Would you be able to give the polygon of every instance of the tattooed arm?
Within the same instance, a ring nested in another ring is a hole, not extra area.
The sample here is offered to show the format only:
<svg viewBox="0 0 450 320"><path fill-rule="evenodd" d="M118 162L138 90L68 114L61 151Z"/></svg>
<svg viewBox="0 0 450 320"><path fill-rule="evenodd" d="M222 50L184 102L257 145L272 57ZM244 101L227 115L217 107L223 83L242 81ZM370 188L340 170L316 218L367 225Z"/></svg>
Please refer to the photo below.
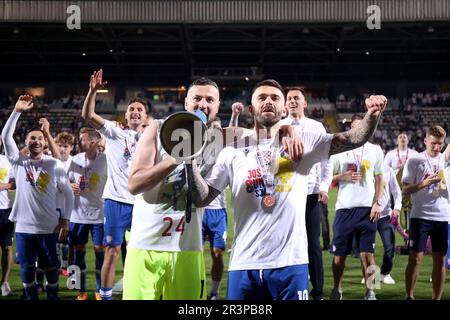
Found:
<svg viewBox="0 0 450 320"><path fill-rule="evenodd" d="M208 185L201 175L198 167L195 161L193 161L192 164L186 164L186 170L188 182L191 188L192 192L192 196L193 202L197 208L205 207L222 192Z"/></svg>
<svg viewBox="0 0 450 320"><path fill-rule="evenodd" d="M358 126L348 131L334 134L331 144L329 154L330 156L336 154L360 147L368 141L375 131L382 113L386 107L387 101L386 97L382 96L371 96L365 100L368 111L363 119Z"/></svg>

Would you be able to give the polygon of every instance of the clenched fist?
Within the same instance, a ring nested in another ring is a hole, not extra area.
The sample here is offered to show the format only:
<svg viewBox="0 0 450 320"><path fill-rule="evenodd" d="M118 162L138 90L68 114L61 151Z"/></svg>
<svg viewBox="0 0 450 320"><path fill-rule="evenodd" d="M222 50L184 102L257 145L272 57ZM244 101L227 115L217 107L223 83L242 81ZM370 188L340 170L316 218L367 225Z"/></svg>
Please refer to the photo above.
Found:
<svg viewBox="0 0 450 320"><path fill-rule="evenodd" d="M385 96L381 95L372 95L364 101L368 110L368 115L378 116L385 110L387 103L387 99Z"/></svg>

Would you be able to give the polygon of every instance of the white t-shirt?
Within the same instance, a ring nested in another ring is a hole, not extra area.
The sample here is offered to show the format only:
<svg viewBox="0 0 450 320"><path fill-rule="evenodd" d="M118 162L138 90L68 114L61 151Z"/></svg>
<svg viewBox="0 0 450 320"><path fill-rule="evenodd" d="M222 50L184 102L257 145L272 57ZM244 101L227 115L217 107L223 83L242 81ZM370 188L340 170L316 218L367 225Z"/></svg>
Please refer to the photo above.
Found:
<svg viewBox="0 0 450 320"><path fill-rule="evenodd" d="M78 182L83 189L80 196L75 196L74 207L69 221L73 223L90 224L103 223L104 220L103 209L104 200L102 198L103 191L107 178L107 164L106 155L103 153L98 153L94 160L90 160L86 158L85 153L81 153L74 156L70 165L68 174L71 182Z"/></svg>
<svg viewBox="0 0 450 320"><path fill-rule="evenodd" d="M191 218L190 223L186 223L185 217L187 186L187 177L184 169L184 165L181 164L162 181L150 190L136 196L132 217L132 221L128 246L132 248L148 250L165 251L175 252L182 251L203 251L203 246L201 232L203 217L203 209L192 207ZM162 147L160 139L159 130L162 121L157 121L158 131L156 163L158 163L168 156Z"/></svg>
<svg viewBox="0 0 450 320"><path fill-rule="evenodd" d="M258 164L254 142L247 148L240 148L226 147L221 151L209 177L206 179L209 185L220 191L224 191L226 187L230 184L232 197L231 201L234 213L234 236L229 270L270 269L308 263L307 239L305 221L305 210L307 194L307 181L310 170L314 163L327 159L333 135L304 132L302 137L304 145L304 154L300 162L295 163L283 156L276 154L275 161L275 195L277 199L272 212L263 209L261 202L265 192L265 188L262 176L262 170ZM260 143L258 148L261 154L269 150L275 151L270 142Z"/></svg>
<svg viewBox="0 0 450 320"><path fill-rule="evenodd" d="M14 177L13 174L11 165L7 158L3 155L0 155L0 183L8 183L10 179ZM8 190L2 190L4 191L0 191L0 209L7 209L11 208L11 204Z"/></svg>
<svg viewBox="0 0 450 320"><path fill-rule="evenodd" d="M71 163L73 157L70 154L68 158L66 161L62 161L61 159L61 161L66 172L68 172L70 167Z"/></svg>
<svg viewBox="0 0 450 320"><path fill-rule="evenodd" d="M331 163L327 158L327 160L314 164L308 176L308 195L313 194L317 194L322 191L327 192L327 193L332 180L332 168ZM306 117L302 117L300 120L293 119L289 116L280 122L285 125L291 125L297 128L298 132L305 132L305 131L325 134L326 130L322 123L318 121Z"/></svg>
<svg viewBox="0 0 450 320"><path fill-rule="evenodd" d="M374 176L382 174L383 153L380 147L370 143L365 143L362 147L334 155L330 159L332 163L334 175L341 174L348 171L358 171L362 172L362 179L360 183L346 182L339 182L339 187L336 205L336 210L343 209L348 209L360 207L372 207L375 193L375 189Z"/></svg>
<svg viewBox="0 0 450 320"><path fill-rule="evenodd" d="M409 158L403 170L402 184L417 184L424 180L428 175L433 174L433 171L438 172L441 182L422 189L412 194L411 195L412 206L411 211L411 218L418 218L435 221L450 221L450 208L448 191L445 177L444 176L444 170L448 170L449 163L445 163L445 158L443 154L433 158L427 155L425 150L416 156ZM438 197L433 196L433 190L440 192Z"/></svg>
<svg viewBox="0 0 450 320"><path fill-rule="evenodd" d="M110 199L129 204L134 204L134 197L128 190L128 178L131 165L131 159L134 154L137 142L139 137L139 133L130 129L122 129L113 122L106 119L104 126L98 130L102 134L106 137L106 142L105 151L107 160L108 178L104 189L103 198L106 199Z"/></svg>
<svg viewBox="0 0 450 320"><path fill-rule="evenodd" d="M390 167L383 165L383 182L384 188L383 195L381 199L382 204L382 208L381 217L390 216L392 211L391 206L391 194L394 200L394 209L401 210L402 206L402 196L400 187L397 181L396 176L394 170Z"/></svg>
<svg viewBox="0 0 450 320"><path fill-rule="evenodd" d="M72 160L72 156L69 155L68 159L65 161L60 160L62 164L66 173L68 173L70 165ZM64 197L59 193L58 197L57 198L57 208L64 208L65 204L64 201Z"/></svg>
<svg viewBox="0 0 450 320"><path fill-rule="evenodd" d="M16 222L16 232L36 234L46 234L53 233L55 228L59 222L60 217L68 218L68 213L66 214L62 209L62 217L57 210L56 197L61 195L58 190L70 188L68 179L61 162L49 156L43 155L41 160L30 160L27 156L20 155L15 157L9 158L11 162L16 180L16 196L9 220ZM66 205L66 209L72 209L73 205ZM35 180L34 187L30 181Z"/></svg>
<svg viewBox="0 0 450 320"><path fill-rule="evenodd" d="M36 234L47 234L54 233L54 229L59 223L59 218L68 219L73 207L74 196L67 175L60 161L44 154L40 160L32 160L28 157L20 154L16 144L13 138L13 135L20 113L13 111L6 124L2 132L2 137L6 155L11 164L16 182L16 194L14 204L9 219L16 222L16 232ZM58 191L60 191L66 200L65 210L57 211L57 203Z"/></svg>
<svg viewBox="0 0 450 320"><path fill-rule="evenodd" d="M215 198L206 208L207 209L226 209L227 207L225 192L223 192Z"/></svg>
<svg viewBox="0 0 450 320"><path fill-rule="evenodd" d="M400 150L397 148L387 152L385 157L384 160L384 164L394 169L394 172L397 173L399 168L405 165L406 161L410 158L419 154L418 153L417 151L409 148L406 149L408 150Z"/></svg>

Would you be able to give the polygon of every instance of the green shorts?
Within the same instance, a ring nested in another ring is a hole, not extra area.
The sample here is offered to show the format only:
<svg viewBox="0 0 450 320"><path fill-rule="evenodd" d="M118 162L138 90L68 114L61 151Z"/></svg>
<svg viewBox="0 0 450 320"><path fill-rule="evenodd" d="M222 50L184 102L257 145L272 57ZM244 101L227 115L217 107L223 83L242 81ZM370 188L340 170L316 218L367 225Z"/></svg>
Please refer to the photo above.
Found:
<svg viewBox="0 0 450 320"><path fill-rule="evenodd" d="M165 300L206 300L206 279L205 266L203 252L192 251L172 252L157 251L128 248L124 269L123 286L123 300L160 300L161 298Z"/></svg>

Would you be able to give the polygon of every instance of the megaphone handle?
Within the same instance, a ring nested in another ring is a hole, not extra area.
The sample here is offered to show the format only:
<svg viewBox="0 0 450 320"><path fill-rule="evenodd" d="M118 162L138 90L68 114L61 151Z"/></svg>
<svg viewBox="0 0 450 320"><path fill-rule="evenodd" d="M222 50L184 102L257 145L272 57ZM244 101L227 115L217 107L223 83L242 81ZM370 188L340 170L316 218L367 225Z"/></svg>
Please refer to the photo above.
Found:
<svg viewBox="0 0 450 320"><path fill-rule="evenodd" d="M190 223L192 210L192 200L191 187L189 183L188 184L188 188L186 198L186 202L185 219L186 223Z"/></svg>

